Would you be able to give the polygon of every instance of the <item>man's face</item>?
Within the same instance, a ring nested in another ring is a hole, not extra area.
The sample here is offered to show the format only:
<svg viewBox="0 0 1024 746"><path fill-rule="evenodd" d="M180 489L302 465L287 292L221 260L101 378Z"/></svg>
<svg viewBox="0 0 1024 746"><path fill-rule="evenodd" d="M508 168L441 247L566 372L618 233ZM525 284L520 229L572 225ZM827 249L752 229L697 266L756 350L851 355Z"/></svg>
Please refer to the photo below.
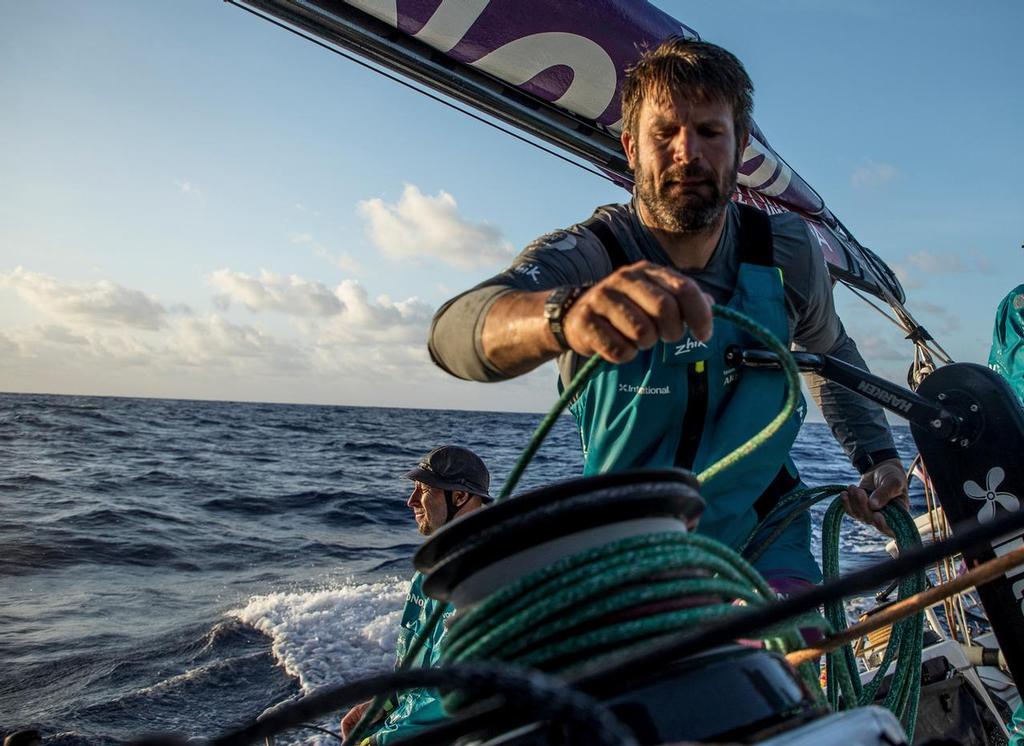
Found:
<svg viewBox="0 0 1024 746"><path fill-rule="evenodd" d="M717 223L736 188L740 152L738 148L731 104L717 101L689 101L679 95L671 99L645 99L641 105L634 133L623 133L622 142L635 176L636 190L645 220L654 228L674 233L693 234L709 229Z"/></svg>
<svg viewBox="0 0 1024 746"><path fill-rule="evenodd" d="M413 510L419 531L423 536L428 536L446 524L447 508L443 490L418 482L414 482L413 490L407 501L407 506Z"/></svg>

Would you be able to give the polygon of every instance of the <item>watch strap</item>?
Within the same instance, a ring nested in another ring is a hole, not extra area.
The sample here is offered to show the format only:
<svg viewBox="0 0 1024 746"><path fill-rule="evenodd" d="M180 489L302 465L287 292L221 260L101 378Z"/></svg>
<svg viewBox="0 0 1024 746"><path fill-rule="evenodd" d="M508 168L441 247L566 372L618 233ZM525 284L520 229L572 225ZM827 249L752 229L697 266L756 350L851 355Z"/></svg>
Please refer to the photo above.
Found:
<svg viewBox="0 0 1024 746"><path fill-rule="evenodd" d="M566 351L570 349L564 333L564 318L569 310L581 296L586 288L578 286L561 286L553 290L547 297L544 307L544 314L552 334L562 350Z"/></svg>

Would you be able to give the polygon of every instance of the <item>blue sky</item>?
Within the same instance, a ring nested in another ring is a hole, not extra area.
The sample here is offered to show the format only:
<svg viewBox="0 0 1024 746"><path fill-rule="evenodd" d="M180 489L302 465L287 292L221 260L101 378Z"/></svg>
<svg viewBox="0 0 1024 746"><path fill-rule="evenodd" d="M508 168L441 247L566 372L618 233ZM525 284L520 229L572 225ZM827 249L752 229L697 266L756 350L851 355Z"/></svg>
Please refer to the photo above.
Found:
<svg viewBox="0 0 1024 746"><path fill-rule="evenodd" d="M554 374L551 366L516 382L489 386L454 381L430 366L423 341L432 311L450 295L490 275L535 236L586 218L596 205L625 199L622 191L217 0L142 3L19 3L7 9L0 33L0 174L0 390L90 394L491 409L545 409L554 399ZM855 235L904 274L911 310L959 360L985 361L996 303L1023 278L1020 246L1024 238L1021 72L1024 5L1011 0L974 6L950 2L783 2L659 3L666 11L741 56L756 84L755 117L776 150L814 187ZM898 330L841 288L836 297L844 321L876 371L902 380L912 351Z"/></svg>

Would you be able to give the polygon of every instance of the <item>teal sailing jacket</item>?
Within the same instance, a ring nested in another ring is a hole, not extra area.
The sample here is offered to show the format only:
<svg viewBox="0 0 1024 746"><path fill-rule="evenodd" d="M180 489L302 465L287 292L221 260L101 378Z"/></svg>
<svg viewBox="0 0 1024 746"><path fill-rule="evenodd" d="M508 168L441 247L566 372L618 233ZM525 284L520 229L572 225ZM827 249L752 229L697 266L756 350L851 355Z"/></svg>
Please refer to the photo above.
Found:
<svg viewBox="0 0 1024 746"><path fill-rule="evenodd" d="M590 475L636 468L684 467L699 472L753 436L781 410L786 393L782 371L744 370L726 364L727 349L763 347L758 341L734 324L716 318L712 338L705 344L689 334L678 343L659 343L630 362L618 366L602 365L570 407L580 431L584 455L584 473ZM798 410L766 444L700 489L707 505L697 530L736 549L743 544L770 508L786 492L800 486L798 473L789 453L807 410L801 395ZM742 261L734 293L727 305L757 320L787 345L790 341L781 271L771 262L771 230L745 227L741 231ZM755 564L767 576L787 576L819 583L820 571L810 551L810 518L806 513L792 523ZM786 489L771 496L770 487L785 483ZM743 222L749 225L750 217L744 208Z"/></svg>
<svg viewBox="0 0 1024 746"><path fill-rule="evenodd" d="M993 332L993 339L988 363L991 368L1005 378L1017 396L1018 400L1024 403L1024 285L1019 285L1000 302L996 313Z"/></svg>
<svg viewBox="0 0 1024 746"><path fill-rule="evenodd" d="M440 645L446 630L444 621L454 613L454 608L448 605L442 619L433 630L425 630L426 623L441 602L427 597L422 589L423 575L417 571L413 576L403 613L396 648L396 668L402 664L414 640L424 634L430 635L415 658L406 668L427 668L436 666L440 657ZM371 744L385 746L420 730L437 724L446 718L438 691L433 689L417 688L400 693L392 709L379 728L368 739Z"/></svg>

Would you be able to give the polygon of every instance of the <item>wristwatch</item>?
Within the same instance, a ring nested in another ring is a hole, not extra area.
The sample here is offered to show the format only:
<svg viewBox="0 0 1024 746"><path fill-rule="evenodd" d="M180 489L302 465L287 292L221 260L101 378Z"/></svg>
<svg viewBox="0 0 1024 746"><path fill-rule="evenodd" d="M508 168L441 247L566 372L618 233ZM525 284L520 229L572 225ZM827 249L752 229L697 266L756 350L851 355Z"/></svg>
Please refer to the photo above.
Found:
<svg viewBox="0 0 1024 746"><path fill-rule="evenodd" d="M581 296L586 288L577 286L562 286L553 290L545 300L544 311L544 316L555 339L563 351L569 350L569 346L564 334L564 328L563 324L566 313Z"/></svg>

